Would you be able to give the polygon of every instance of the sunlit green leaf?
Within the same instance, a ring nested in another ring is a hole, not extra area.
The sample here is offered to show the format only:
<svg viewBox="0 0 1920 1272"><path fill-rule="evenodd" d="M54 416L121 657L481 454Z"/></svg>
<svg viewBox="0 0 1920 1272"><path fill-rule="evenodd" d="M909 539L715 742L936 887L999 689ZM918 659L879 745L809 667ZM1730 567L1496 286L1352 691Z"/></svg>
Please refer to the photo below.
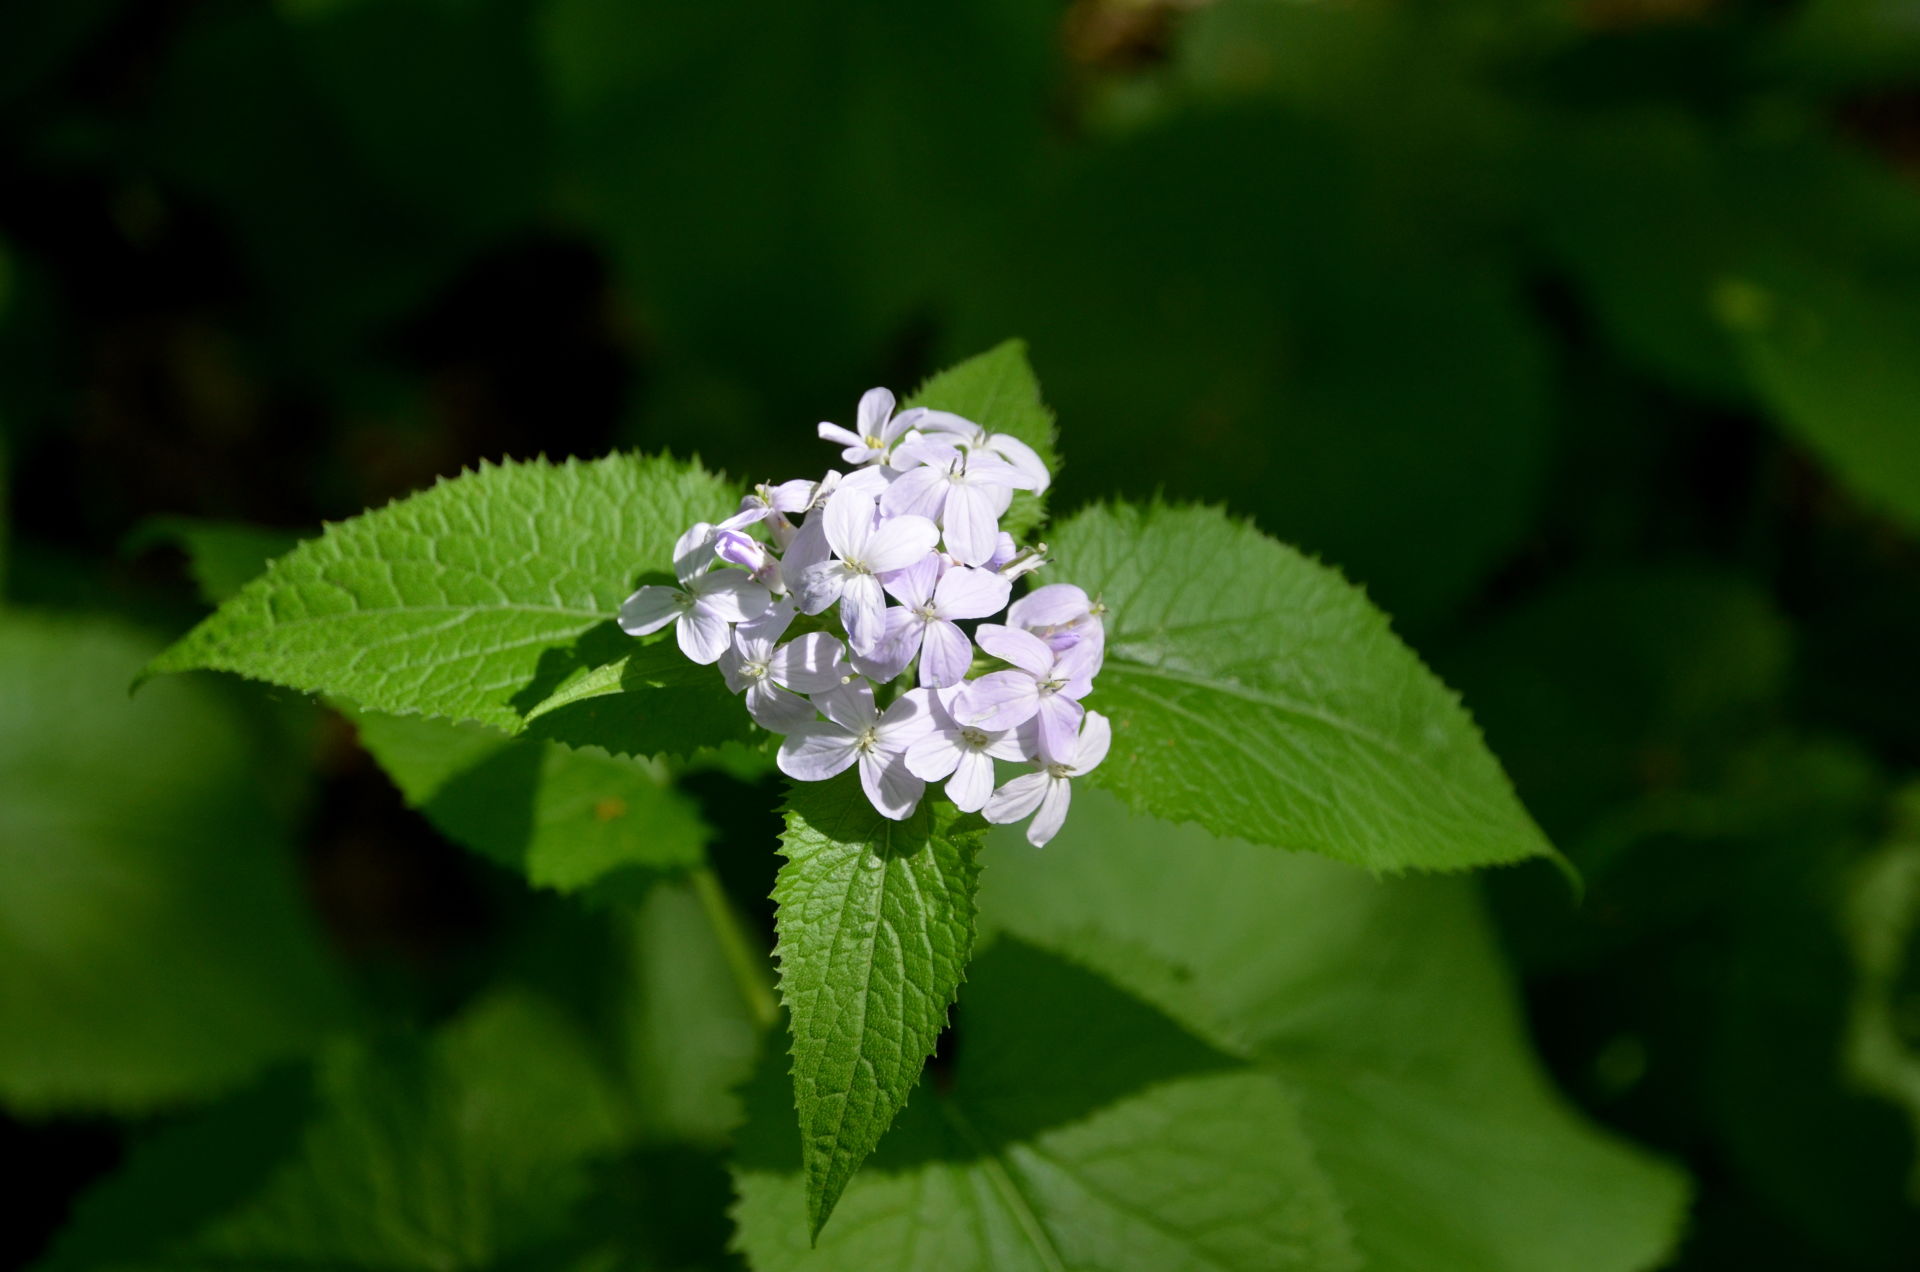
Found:
<svg viewBox="0 0 1920 1272"><path fill-rule="evenodd" d="M695 520L719 520L733 509L725 483L697 467L664 459L623 455L593 462L489 464L419 494L337 525L282 558L150 666L150 671L224 670L306 691L339 696L374 711L447 717L510 730L566 676L594 658L625 653L627 642L610 621L639 576L668 569L673 541Z"/></svg>
<svg viewBox="0 0 1920 1272"><path fill-rule="evenodd" d="M1458 701L1394 635L1386 618L1336 572L1211 509L1119 506L1094 507L1070 520L1051 535L1058 566L1048 577L1077 583L1107 606L1108 653L1088 704L1111 716L1114 728L1113 751L1094 777L1146 812L1279 847L1317 852L1381 870L1457 868L1553 854Z"/></svg>
<svg viewBox="0 0 1920 1272"><path fill-rule="evenodd" d="M791 1019L794 1091L804 1145L806 1217L811 1231L818 1233L853 1173L872 1150L905 1102L946 1020L972 948L978 822L960 819L949 804L926 799L905 822L890 821L873 809L852 772L832 781L794 786L788 800L781 850L786 859L777 879L780 991Z"/></svg>

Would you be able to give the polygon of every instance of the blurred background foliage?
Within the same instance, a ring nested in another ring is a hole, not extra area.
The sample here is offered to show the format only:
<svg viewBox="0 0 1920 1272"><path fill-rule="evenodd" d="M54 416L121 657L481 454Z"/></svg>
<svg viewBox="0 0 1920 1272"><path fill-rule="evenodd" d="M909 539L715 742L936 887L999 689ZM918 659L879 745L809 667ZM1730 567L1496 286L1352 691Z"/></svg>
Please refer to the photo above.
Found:
<svg viewBox="0 0 1920 1272"><path fill-rule="evenodd" d="M1064 434L1058 509L1113 492L1220 501L1360 580L1473 707L1534 813L1587 878L1580 904L1546 870L1496 874L1482 886L1541 1061L1579 1110L1690 1173L1694 1207L1674 1267L1912 1268L1920 1248L1913 1127L1920 1116L1920 661L1920 7L1908 0L999 0L943 6L812 0L739 7L556 0L13 0L0 6L0 1141L25 1174L0 1258L115 1267L177 1237L218 1266L709 1266L723 1261L729 1191L719 1155L757 1034L702 910L719 894L764 926L774 826L750 755L608 778L673 829L639 851L602 828L594 852L639 852L639 883L540 875L545 838L607 806L553 779L536 809L502 810L485 766L545 764L541 754L439 753L394 722L366 724L396 791L337 714L207 681L123 689L146 655L290 539L488 457L669 447L753 478L817 469L812 424L1013 334L1025 337ZM448 845L441 833L533 875L538 891Z"/></svg>

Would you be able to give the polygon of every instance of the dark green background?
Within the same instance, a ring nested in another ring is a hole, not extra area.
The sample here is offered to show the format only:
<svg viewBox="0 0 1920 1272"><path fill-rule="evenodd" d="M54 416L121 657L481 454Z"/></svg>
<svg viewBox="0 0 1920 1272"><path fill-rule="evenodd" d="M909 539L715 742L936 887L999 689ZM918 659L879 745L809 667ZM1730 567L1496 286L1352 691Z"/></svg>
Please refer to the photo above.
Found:
<svg viewBox="0 0 1920 1272"><path fill-rule="evenodd" d="M178 555L144 546L155 516L217 517L304 533L490 457L668 447L752 478L815 472L827 458L811 426L1009 336L1024 336L1063 433L1057 509L1109 492L1218 500L1359 580L1472 706L1531 808L1589 882L1578 909L1544 870L1489 881L1547 1063L1588 1113L1684 1163L1700 1189L1682 1268L1905 1268L1920 1260L1906 1119L1847 1074L1842 1045L1856 988L1845 900L1864 855L1903 831L1892 796L1920 758L1920 8L1897 0L1436 0L900 4L897 0L668 5L592 0L13 0L0 6L0 431L10 604L123 616L173 633L197 613ZM444 1011L502 955L528 904L431 835L338 729L310 749L315 795L298 831L307 883L335 945L364 976L397 969L396 1012ZM134 1132L106 1119L0 1120L0 1152L33 1172L0 1245L27 1257ZM771 836L717 777L709 811L742 846ZM764 897L771 858L743 846L727 869L741 898ZM1910 1026L1920 985L1904 974L1891 992Z"/></svg>

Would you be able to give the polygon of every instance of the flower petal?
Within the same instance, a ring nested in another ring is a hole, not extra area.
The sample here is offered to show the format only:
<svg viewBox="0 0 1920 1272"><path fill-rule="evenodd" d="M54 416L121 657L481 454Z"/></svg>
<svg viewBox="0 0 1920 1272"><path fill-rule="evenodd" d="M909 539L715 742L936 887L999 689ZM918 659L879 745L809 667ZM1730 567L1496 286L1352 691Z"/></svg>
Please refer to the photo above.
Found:
<svg viewBox="0 0 1920 1272"><path fill-rule="evenodd" d="M807 700L776 686L766 679L759 679L746 691L745 704L751 718L763 727L775 733L787 733L815 719L815 707Z"/></svg>
<svg viewBox="0 0 1920 1272"><path fill-rule="evenodd" d="M1039 687L1032 677L1021 671L1004 671L987 674L966 684L962 693L949 702L949 709L961 723L995 730L1013 729L1032 718L1038 708L1040 698Z"/></svg>
<svg viewBox="0 0 1920 1272"><path fill-rule="evenodd" d="M795 479L772 487L768 501L773 509L782 513L798 513L806 511L810 504L815 483L802 479Z"/></svg>
<svg viewBox="0 0 1920 1272"><path fill-rule="evenodd" d="M918 421L918 427L929 433L949 434L969 443L985 435L985 431L976 423L955 413L927 408Z"/></svg>
<svg viewBox="0 0 1920 1272"><path fill-rule="evenodd" d="M943 618L926 623L924 640L920 652L919 681L922 686L935 687L955 686L962 682L972 663L973 646L964 633L953 623Z"/></svg>
<svg viewBox="0 0 1920 1272"><path fill-rule="evenodd" d="M618 625L629 635L642 636L659 630L677 618L687 607L686 595L677 589L658 585L649 585L639 589L622 604L618 617Z"/></svg>
<svg viewBox="0 0 1920 1272"><path fill-rule="evenodd" d="M729 568L717 570L697 577L689 585L689 590L694 596L694 608L706 611L727 622L739 622L755 618L765 613L772 604L772 598L766 588L741 571Z"/></svg>
<svg viewBox="0 0 1920 1272"><path fill-rule="evenodd" d="M810 567L827 561L832 553L826 538L824 518L820 511L807 514L805 521L795 533L784 551L782 562L783 570L790 583Z"/></svg>
<svg viewBox="0 0 1920 1272"><path fill-rule="evenodd" d="M857 413L857 425L863 441L867 437L881 437L896 405L895 394L882 387L868 389L861 397Z"/></svg>
<svg viewBox="0 0 1920 1272"><path fill-rule="evenodd" d="M882 510L890 516L917 515L932 519L940 516L951 485L951 476L944 468L935 466L909 468L879 495ZM910 447L902 449L896 459L914 449Z"/></svg>
<svg viewBox="0 0 1920 1272"><path fill-rule="evenodd" d="M903 820L912 814L924 791L925 783L909 771L898 753L862 752L859 757L861 783L871 803L882 815L894 820Z"/></svg>
<svg viewBox="0 0 1920 1272"><path fill-rule="evenodd" d="M920 652L925 623L919 616L899 605L886 608L884 615L884 632L872 653L864 654L856 650L851 653L852 666L859 674L877 683L884 683L897 678Z"/></svg>
<svg viewBox="0 0 1920 1272"><path fill-rule="evenodd" d="M796 603L791 596L771 603L766 611L756 617L743 621L736 629L736 639L740 641L742 652L750 655L760 651L769 656L775 644L791 624L795 614Z"/></svg>
<svg viewBox="0 0 1920 1272"><path fill-rule="evenodd" d="M775 683L803 694L825 693L840 686L849 672L845 647L840 640L826 632L813 632L801 636L774 650L769 663L769 673Z"/></svg>
<svg viewBox="0 0 1920 1272"><path fill-rule="evenodd" d="M826 538L835 553L845 560L861 560L868 540L872 536L875 516L875 501L869 495L843 485L830 496L821 514L824 521Z"/></svg>
<svg viewBox="0 0 1920 1272"><path fill-rule="evenodd" d="M875 575L906 570L918 564L933 552L940 533L932 521L918 515L899 515L883 520L875 529L865 545L863 562Z"/></svg>
<svg viewBox="0 0 1920 1272"><path fill-rule="evenodd" d="M928 735L936 726L931 693L928 689L913 689L903 694L880 715L876 730L876 742L880 748L896 754L904 752L915 742Z"/></svg>
<svg viewBox="0 0 1920 1272"><path fill-rule="evenodd" d="M943 619L984 619L1006 607L1011 590L1011 581L990 570L962 567L950 570L938 580L933 597L936 611Z"/></svg>
<svg viewBox="0 0 1920 1272"><path fill-rule="evenodd" d="M821 613L840 598L848 579L855 577L842 561L835 560L823 560L809 566L800 573L793 583L793 593L801 612L809 615Z"/></svg>
<svg viewBox="0 0 1920 1272"><path fill-rule="evenodd" d="M872 685L858 678L812 697L814 705L832 721L856 735L876 726L877 720Z"/></svg>
<svg viewBox="0 0 1920 1272"><path fill-rule="evenodd" d="M1007 824L1018 821L1032 813L1040 806L1046 795L1050 776L1041 772L1033 772L1016 777L993 792L981 811L987 821L994 824Z"/></svg>
<svg viewBox="0 0 1920 1272"><path fill-rule="evenodd" d="M758 678L747 675L744 668L746 660L743 656L739 634L736 629L734 640L718 661L718 666L730 692L739 693L758 683Z"/></svg>
<svg viewBox="0 0 1920 1272"><path fill-rule="evenodd" d="M884 593L877 579L871 574L851 573L846 576L841 593L840 613L849 643L857 652L870 657L876 653L886 632Z"/></svg>
<svg viewBox="0 0 1920 1272"><path fill-rule="evenodd" d="M731 628L725 619L703 605L698 603L681 617L676 627L676 634L679 646L689 659L699 664L708 665L715 663L731 645Z"/></svg>
<svg viewBox="0 0 1920 1272"><path fill-rule="evenodd" d="M1072 764L1078 745L1077 735L1085 709L1076 701L1059 694L1041 697L1035 714L1038 757L1049 763Z"/></svg>
<svg viewBox="0 0 1920 1272"><path fill-rule="evenodd" d="M946 501L942 521L945 545L963 564L981 566L992 557L998 537L998 510L992 495L986 488L970 480L953 485Z"/></svg>
<svg viewBox="0 0 1920 1272"><path fill-rule="evenodd" d="M854 737L845 729L827 721L799 724L783 739L776 756L776 763L781 772L798 780L817 781L832 777L852 766L859 753Z"/></svg>
<svg viewBox="0 0 1920 1272"><path fill-rule="evenodd" d="M1110 721L1104 714L1096 711L1087 711L1070 763L1076 774L1083 774L1097 767L1108 756L1112 737Z"/></svg>
<svg viewBox="0 0 1920 1272"><path fill-rule="evenodd" d="M975 638L981 648L1037 679L1043 679L1052 674L1056 660L1054 652L1039 638L1028 632L998 624L983 624L977 629Z"/></svg>
<svg viewBox="0 0 1920 1272"><path fill-rule="evenodd" d="M849 448L864 448L864 440L856 433L842 426L823 421L816 426L818 438Z"/></svg>
<svg viewBox="0 0 1920 1272"><path fill-rule="evenodd" d="M1058 832L1064 824L1070 805L1070 781L1064 778L1049 777L1040 808L1028 828L1027 839L1036 848L1044 847Z"/></svg>
<svg viewBox="0 0 1920 1272"><path fill-rule="evenodd" d="M956 807L965 812L977 812L986 805L992 794L995 773L993 762L984 752L968 749L961 752L945 791Z"/></svg>
<svg viewBox="0 0 1920 1272"><path fill-rule="evenodd" d="M698 522L679 537L673 549L673 566L677 578L685 584L702 571L712 560L714 527L708 523Z"/></svg>
<svg viewBox="0 0 1920 1272"><path fill-rule="evenodd" d="M904 605L915 608L928 604L933 598L942 577L943 559L936 554L929 554L911 566L888 574L881 580L886 591Z"/></svg>
<svg viewBox="0 0 1920 1272"><path fill-rule="evenodd" d="M946 777L954 772L964 753L954 733L943 729L936 729L911 744L904 753L904 760L909 770L926 781L933 781Z"/></svg>
<svg viewBox="0 0 1920 1272"><path fill-rule="evenodd" d="M1028 444L1008 434L993 434L985 441L985 448L998 455L1019 472L1031 485L1027 487L1037 493L1045 492L1051 482L1050 474L1044 462Z"/></svg>
<svg viewBox="0 0 1920 1272"><path fill-rule="evenodd" d="M1091 617L1091 603L1083 588L1069 583L1055 583L1038 587L1013 603L1009 610L1008 623L1014 627L1039 633L1046 629L1068 627Z"/></svg>

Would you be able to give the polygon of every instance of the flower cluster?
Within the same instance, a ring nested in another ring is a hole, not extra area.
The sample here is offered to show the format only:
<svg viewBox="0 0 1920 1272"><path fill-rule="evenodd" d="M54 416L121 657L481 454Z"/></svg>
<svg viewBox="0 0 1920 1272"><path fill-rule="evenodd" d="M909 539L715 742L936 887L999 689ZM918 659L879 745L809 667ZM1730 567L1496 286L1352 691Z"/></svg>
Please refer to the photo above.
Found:
<svg viewBox="0 0 1920 1272"><path fill-rule="evenodd" d="M1045 547L1023 548L998 527L1017 490L1044 491L1052 475L1029 445L948 412L917 408L896 412L892 393L874 388L862 397L854 430L822 422L819 436L838 445L850 471L755 488L726 521L689 528L673 549L677 586L643 586L621 608L619 624L635 637L675 626L679 648L696 663L715 664L756 723L784 736L777 755L780 770L799 780L825 780L853 767L876 810L902 820L916 809L927 783L942 781L955 806L1001 824L1032 817L1027 838L1040 847L1057 833L1068 811L1070 781L1101 763L1111 743L1108 720L1082 706L1104 654L1103 609L1073 584L1048 584L1012 601L1013 582L1045 565ZM1025 762L1031 770L997 786L994 760Z"/></svg>

